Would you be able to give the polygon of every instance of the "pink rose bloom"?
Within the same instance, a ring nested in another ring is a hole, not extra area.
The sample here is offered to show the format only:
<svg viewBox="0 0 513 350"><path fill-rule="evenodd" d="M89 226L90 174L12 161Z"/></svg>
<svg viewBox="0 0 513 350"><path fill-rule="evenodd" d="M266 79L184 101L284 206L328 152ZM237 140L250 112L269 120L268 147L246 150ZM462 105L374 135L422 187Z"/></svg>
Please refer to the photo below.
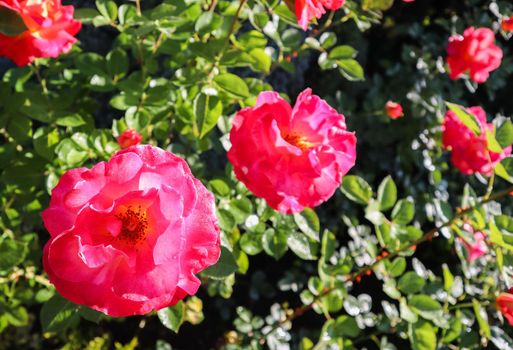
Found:
<svg viewBox="0 0 513 350"><path fill-rule="evenodd" d="M499 153L493 152L488 150L488 144L486 138L486 130L493 130L493 123L486 123L486 112L480 107L471 107L466 110L475 115L481 127L481 132L479 136L475 135L472 131L463 124L453 111L448 111L445 116L442 127L442 142L444 148L451 150L451 160L454 166L458 168L463 173L467 175L478 173L485 175L491 175L496 164L511 153L511 146L506 147Z"/></svg>
<svg viewBox="0 0 513 350"><path fill-rule="evenodd" d="M487 28L478 28L470 27L465 30L463 35L454 35L450 37L447 52L447 63L449 67L450 74L450 78L454 80L460 78L464 73L469 73L471 79L478 83L484 83L488 78L490 72L496 69L500 66L503 54L501 49L495 45L495 36L493 31Z"/></svg>
<svg viewBox="0 0 513 350"><path fill-rule="evenodd" d="M146 313L173 305L186 296L196 294L201 282L194 274L217 262L220 254L220 233L215 215L214 196L194 177L185 161L171 153L149 145L132 147L118 152L107 162L100 162L91 169L83 168L72 169L64 174L52 192L50 207L43 212L43 221L51 236L43 251L43 266L50 280L64 297L75 303L85 305L109 315L119 317Z"/></svg>
<svg viewBox="0 0 513 350"><path fill-rule="evenodd" d="M329 199L340 185L342 178L355 163L356 153L356 136L346 130L345 118L323 100L312 94L308 88L299 95L293 109L277 92L263 92L259 95L255 106L243 109L235 116L230 134L232 147L228 152L228 159L232 163L236 177L242 182L257 196L265 199L270 207L284 213L293 213L302 211L306 207L314 207Z"/></svg>
<svg viewBox="0 0 513 350"><path fill-rule="evenodd" d="M295 11L298 22L298 24L303 28L301 29L306 30L311 20L315 18L319 19L322 15L326 13L326 9L332 10L336 10L343 6L346 0L285 0L286 4L287 4L291 11Z"/></svg>
<svg viewBox="0 0 513 350"><path fill-rule="evenodd" d="M460 237L457 238L460 243L464 246L467 251L467 258L469 262L471 262L480 257L484 255L488 252L488 247L486 243L486 236L483 232L479 231L475 231L470 225L466 224L465 223L464 228L467 232L472 232L474 237L475 243L471 244L466 241Z"/></svg>
<svg viewBox="0 0 513 350"><path fill-rule="evenodd" d="M392 101L388 101L385 106L386 112L388 117L392 119L397 119L401 117L403 117L403 109L401 105L401 104Z"/></svg>
<svg viewBox="0 0 513 350"><path fill-rule="evenodd" d="M5 56L12 60L19 66L23 66L33 62L36 58L47 57L57 58L61 53L66 53L70 51L72 46L77 40L74 36L81 30L81 22L73 19L74 6L62 6L61 0L0 0L0 7L6 7L18 13L25 23L27 30L15 37L11 37L0 34L0 56Z"/></svg>
<svg viewBox="0 0 513 350"><path fill-rule="evenodd" d="M126 148L140 144L142 140L142 136L134 129L126 129L117 139L118 143L121 148Z"/></svg>

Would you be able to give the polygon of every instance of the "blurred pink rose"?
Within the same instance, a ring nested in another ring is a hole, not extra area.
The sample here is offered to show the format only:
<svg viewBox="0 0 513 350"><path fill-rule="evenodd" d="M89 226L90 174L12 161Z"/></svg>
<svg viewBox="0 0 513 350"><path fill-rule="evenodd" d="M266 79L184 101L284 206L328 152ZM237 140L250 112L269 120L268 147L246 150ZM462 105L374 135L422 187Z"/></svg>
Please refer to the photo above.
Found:
<svg viewBox="0 0 513 350"><path fill-rule="evenodd" d="M471 244L459 237L458 238L467 251L467 256L469 263L480 257L484 255L488 252L488 247L486 243L486 234L480 231L475 231L469 224L465 224L464 229L469 232L473 233L473 235L475 242Z"/></svg>
<svg viewBox="0 0 513 350"><path fill-rule="evenodd" d="M117 139L118 143L121 148L126 148L140 144L142 140L142 136L134 129L127 129L122 132L122 133Z"/></svg>
<svg viewBox="0 0 513 350"><path fill-rule="evenodd" d="M454 112L448 111L445 116L442 127L442 141L444 148L451 150L451 158L453 165L459 169L462 173L467 174L480 173L484 175L491 175L496 164L511 153L511 146L505 147L501 153L492 152L488 150L488 143L486 139L486 130L493 130L493 123L486 123L486 112L480 107L471 107L466 110L475 115L481 127L481 134L477 136L461 122Z"/></svg>
<svg viewBox="0 0 513 350"><path fill-rule="evenodd" d="M346 0L285 0L286 4L292 10L290 11L295 11L298 22L298 24L303 28L301 29L306 30L311 20L315 18L319 19L326 11L325 9L336 10L343 6Z"/></svg>
<svg viewBox="0 0 513 350"><path fill-rule="evenodd" d="M85 305L112 316L125 316L148 313L174 304L189 294L195 294L201 284L195 274L216 262L220 254L220 234L215 214L214 197L191 173L185 161L171 153L149 145L132 147L118 152L107 162L100 162L91 169L83 168L73 169L64 174L53 191L49 208L43 212L43 221L51 236L44 248L43 265L51 281L63 296L75 303Z"/></svg>
<svg viewBox="0 0 513 350"><path fill-rule="evenodd" d="M488 78L490 72L496 69L500 66L503 54L501 49L495 45L495 36L493 31L487 28L478 28L470 27L465 30L463 35L454 35L450 37L447 52L447 63L449 67L450 78L454 80L460 78L463 74L468 73L471 79L478 83L484 83Z"/></svg>
<svg viewBox="0 0 513 350"><path fill-rule="evenodd" d="M356 136L346 129L345 118L323 100L312 94L310 88L299 94L294 109L275 92L261 92L255 106L239 111L235 117L230 135L232 146L228 153L228 158L233 165L236 176L257 196L264 198L271 207L283 213L301 212L305 207L314 207L329 199L340 184L343 176L354 165L356 156Z"/></svg>
<svg viewBox="0 0 513 350"><path fill-rule="evenodd" d="M0 0L0 7L6 7L18 13L25 23L27 30L13 38L0 33L0 56L5 56L12 60L19 66L24 66L34 61L34 59L44 57L51 57L56 58L62 53L66 53L71 50L72 45L77 41L74 36L81 30L81 22L73 19L74 6L62 6L61 0Z"/></svg>
<svg viewBox="0 0 513 350"><path fill-rule="evenodd" d="M392 119L397 119L401 117L403 117L403 109L401 105L401 104L392 101L388 101L385 106L386 112L388 117Z"/></svg>

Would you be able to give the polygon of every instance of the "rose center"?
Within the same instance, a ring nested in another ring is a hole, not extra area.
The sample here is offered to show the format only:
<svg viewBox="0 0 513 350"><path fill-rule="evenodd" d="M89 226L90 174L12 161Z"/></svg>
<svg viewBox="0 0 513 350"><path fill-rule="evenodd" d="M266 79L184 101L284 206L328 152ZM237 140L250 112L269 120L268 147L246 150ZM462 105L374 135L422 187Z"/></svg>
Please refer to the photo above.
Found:
<svg viewBox="0 0 513 350"><path fill-rule="evenodd" d="M122 225L121 227L121 231L117 238L122 241L133 244L137 244L145 239L147 234L148 222L146 214L141 208L141 206L138 206L137 210L133 210L130 206L122 213L116 215L116 218L120 220Z"/></svg>
<svg viewBox="0 0 513 350"><path fill-rule="evenodd" d="M288 143L303 150L307 149L311 147L312 147L312 143L311 143L307 141L306 137L299 135L295 133L290 133L282 135L283 139Z"/></svg>

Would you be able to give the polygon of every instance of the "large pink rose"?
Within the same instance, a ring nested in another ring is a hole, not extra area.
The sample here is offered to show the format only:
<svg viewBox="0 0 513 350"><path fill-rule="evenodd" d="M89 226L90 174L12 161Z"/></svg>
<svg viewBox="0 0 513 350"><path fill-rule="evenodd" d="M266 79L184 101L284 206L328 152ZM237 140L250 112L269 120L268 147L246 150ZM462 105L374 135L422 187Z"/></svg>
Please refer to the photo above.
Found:
<svg viewBox="0 0 513 350"><path fill-rule="evenodd" d="M484 83L488 78L490 72L496 69L500 66L503 54L501 49L495 45L495 36L493 31L487 28L477 28L471 27L466 29L462 35L454 35L450 37L447 49L447 63L449 67L450 78L454 80L460 78L463 74L468 73L471 79L478 83Z"/></svg>
<svg viewBox="0 0 513 350"><path fill-rule="evenodd" d="M307 89L300 94L293 108L275 92L264 92L260 94L254 107L244 109L238 112L234 119L230 137L232 146L228 153L228 158L233 165L236 177L246 185L256 196L264 198L271 207L283 213L301 212L305 207L314 207L329 199L340 184L343 176L354 165L356 156L356 136L346 130L345 118L318 96L312 95L311 90Z"/></svg>
<svg viewBox="0 0 513 350"><path fill-rule="evenodd" d="M174 304L189 294L195 294L201 284L195 274L216 262L220 254L220 234L215 214L214 197L191 173L185 161L171 153L149 145L132 147L119 151L107 162L100 162L91 169L83 168L73 169L65 173L53 191L49 208L43 212L44 223L51 236L44 249L43 265L51 281L62 295L75 303L85 305L112 316L125 316L148 313Z"/></svg>
<svg viewBox="0 0 513 350"><path fill-rule="evenodd" d="M35 58L48 57L56 58L62 53L68 52L77 40L74 36L81 30L81 22L73 19L74 10L73 6L62 6L61 0L0 0L0 7L6 7L19 13L27 28L27 30L17 36L11 37L0 34L0 56L5 56L11 59L19 66L23 66L33 62Z"/></svg>
<svg viewBox="0 0 513 350"><path fill-rule="evenodd" d="M486 138L486 130L493 131L493 124L486 122L486 112L480 107L471 107L466 110L475 115L481 127L481 132L479 136L475 134L461 122L454 112L448 111L445 116L442 127L442 140L444 148L452 150L451 158L453 165L459 169L462 173L467 174L480 173L486 175L491 175L496 164L511 153L511 146L506 147L501 153L492 152L488 150L488 144Z"/></svg>
<svg viewBox="0 0 513 350"><path fill-rule="evenodd" d="M295 11L298 23L304 30L306 30L310 21L315 18L319 18L327 11L324 9L336 10L343 6L346 0L285 0L289 8L293 11Z"/></svg>

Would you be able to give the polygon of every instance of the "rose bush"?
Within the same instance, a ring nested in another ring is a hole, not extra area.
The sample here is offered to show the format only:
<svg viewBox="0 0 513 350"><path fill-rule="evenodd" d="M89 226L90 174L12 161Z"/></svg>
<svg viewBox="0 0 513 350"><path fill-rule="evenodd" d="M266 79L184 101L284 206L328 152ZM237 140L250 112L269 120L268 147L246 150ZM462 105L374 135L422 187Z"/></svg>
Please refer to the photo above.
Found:
<svg viewBox="0 0 513 350"><path fill-rule="evenodd" d="M513 251L513 160L510 149L513 139L511 34L503 25L513 12L513 3L504 0L390 1L143 0L49 1L0 1L0 33L10 45L0 61L0 349L196 349L243 350L404 349L509 349L513 341L510 323ZM57 57L47 57L34 47L51 48ZM31 9L31 18L13 5ZM28 59L21 67L16 64L15 57ZM447 41L452 35L454 43L448 54Z"/></svg>

